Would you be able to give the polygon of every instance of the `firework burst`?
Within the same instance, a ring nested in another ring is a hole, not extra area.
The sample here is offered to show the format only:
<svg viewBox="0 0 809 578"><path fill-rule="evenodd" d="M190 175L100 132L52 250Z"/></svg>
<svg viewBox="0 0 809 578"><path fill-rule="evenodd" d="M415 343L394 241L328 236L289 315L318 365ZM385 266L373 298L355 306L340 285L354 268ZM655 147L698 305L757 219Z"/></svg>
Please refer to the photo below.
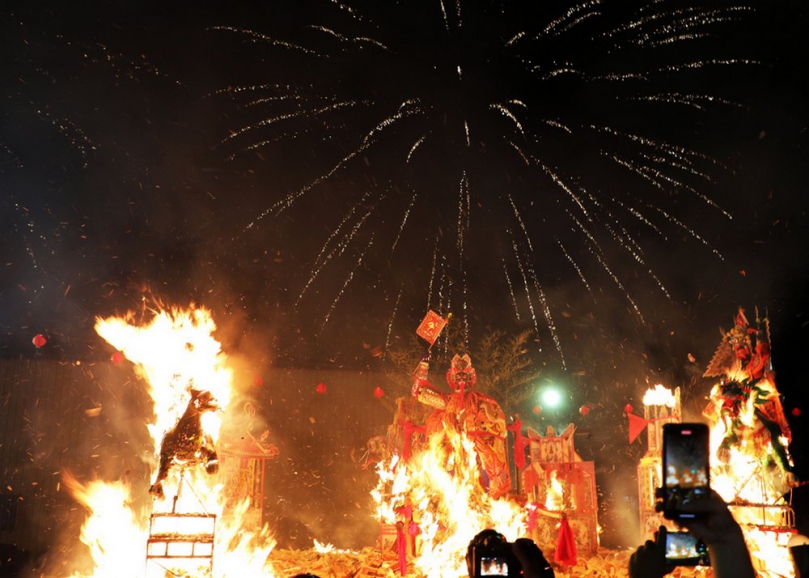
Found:
<svg viewBox="0 0 809 578"><path fill-rule="evenodd" d="M647 254L648 244L687 242L722 257L693 223L695 212L729 220L730 214L716 200L715 177L727 169L683 130L739 106L710 83L718 74L734 74L757 62L739 56L724 36L752 12L747 6L659 0L641 4L593 0L578 3L514 1L466 2L461 0L332 2L281 9L264 30L221 26L215 30L249 44L246 54L262 54L276 78L272 83L240 83L218 93L235 102L240 124L221 144L233 160L258 152L263 157L300 159L296 184L247 224L248 231L280 215L327 205L333 215L297 301L303 302L330 269L344 271L333 300L322 313L326 322L361 272L375 279L365 287L389 286L392 307L400 311L404 295L420 295L427 306L468 316L477 287L501 287L503 303L511 302L514 317L531 324L563 353L548 291L577 277L595 301L598 287L613 286L640 321L644 316L629 281L641 276L665 299L671 295ZM382 280L383 272L421 255L424 267L408 266L408 275Z"/></svg>

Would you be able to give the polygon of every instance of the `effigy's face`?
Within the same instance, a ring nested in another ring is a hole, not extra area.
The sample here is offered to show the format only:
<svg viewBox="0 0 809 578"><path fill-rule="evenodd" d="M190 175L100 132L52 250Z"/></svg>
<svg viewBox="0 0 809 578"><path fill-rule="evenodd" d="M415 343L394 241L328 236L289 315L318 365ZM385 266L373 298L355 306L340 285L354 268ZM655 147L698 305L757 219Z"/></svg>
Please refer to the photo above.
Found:
<svg viewBox="0 0 809 578"><path fill-rule="evenodd" d="M468 367L461 369L453 367L447 373L447 383L456 392L460 391L461 387L466 391L467 391L473 388L476 380L476 373L473 367Z"/></svg>

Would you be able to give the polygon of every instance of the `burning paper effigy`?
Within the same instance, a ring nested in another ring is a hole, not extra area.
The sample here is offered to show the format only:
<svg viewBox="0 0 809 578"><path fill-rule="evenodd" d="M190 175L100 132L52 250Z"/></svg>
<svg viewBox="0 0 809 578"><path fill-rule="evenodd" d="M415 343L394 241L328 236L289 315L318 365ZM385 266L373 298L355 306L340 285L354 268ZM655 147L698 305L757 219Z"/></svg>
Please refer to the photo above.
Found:
<svg viewBox="0 0 809 578"><path fill-rule="evenodd" d="M763 576L792 576L793 570L786 543L795 532L794 514L789 503L789 492L797 483L792 470L793 465L788 451L791 435L776 386L770 355L769 320L758 316L753 327L740 307L734 321L734 327L725 334L704 375L720 379L712 389L710 402L703 413L712 423L711 441L712 451L711 486L728 502L735 517L742 527L757 570Z"/></svg>

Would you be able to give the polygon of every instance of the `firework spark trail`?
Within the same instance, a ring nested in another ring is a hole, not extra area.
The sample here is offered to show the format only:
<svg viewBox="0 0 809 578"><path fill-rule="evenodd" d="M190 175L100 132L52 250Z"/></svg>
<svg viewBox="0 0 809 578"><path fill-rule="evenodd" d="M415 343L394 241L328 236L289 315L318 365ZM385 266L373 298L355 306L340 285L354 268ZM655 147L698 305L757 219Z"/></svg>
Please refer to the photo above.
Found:
<svg viewBox="0 0 809 578"><path fill-rule="evenodd" d="M459 188L458 209L457 238L457 245L459 260L462 266L464 256L465 242L466 235L471 226L471 199L468 180L465 173L463 173Z"/></svg>
<svg viewBox="0 0 809 578"><path fill-rule="evenodd" d="M370 249L374 242L373 235L370 240L358 258L353 268L349 273L337 295L334 299L326 314L323 322L321 325L321 332L328 323L334 311L353 279L357 270L361 265L369 249Z"/></svg>
<svg viewBox="0 0 809 578"><path fill-rule="evenodd" d="M557 31L553 33L553 36L558 36L563 34L573 29L587 20L593 17L602 15L597 11L592 11L577 18L573 20Z"/></svg>
<svg viewBox="0 0 809 578"><path fill-rule="evenodd" d="M543 289L538 277L534 268L530 266L529 273L532 281L538 298L538 301L546 321L550 333L558 354L562 368L567 369L564 354L555 323Z"/></svg>
<svg viewBox="0 0 809 578"><path fill-rule="evenodd" d="M612 201L623 208L629 213L634 216L645 225L653 230L665 240L668 240L668 238L663 231L662 231L653 223L649 220L637 209L627 205L618 200L613 198Z"/></svg>
<svg viewBox="0 0 809 578"><path fill-rule="evenodd" d="M589 284L580 267L569 253L562 242L557 238L556 240L559 247L563 254L571 264L577 273L580 279L587 290L593 298L595 302L595 296Z"/></svg>
<svg viewBox="0 0 809 578"><path fill-rule="evenodd" d="M605 154L604 156L612 160L617 164L626 168L635 174L646 180L663 192L669 193L673 190L665 186L667 184L672 186L676 189L683 189L693 193L704 200L709 204L716 205L713 201L702 194L697 190L653 167L636 164L629 160L613 154Z"/></svg>
<svg viewBox="0 0 809 578"><path fill-rule="evenodd" d="M684 147L678 146L644 137L640 135L622 132L609 127L591 125L590 128L596 131L622 138L641 144L651 150L665 153L687 165L691 165L694 159L709 162L726 170L728 168L715 158Z"/></svg>
<svg viewBox="0 0 809 578"><path fill-rule="evenodd" d="M683 171L700 178L707 182L712 183L713 181L708 173L697 169L691 165L684 164L675 160L657 156L653 156L643 153L638 153L638 158L644 160L651 165L663 165Z"/></svg>
<svg viewBox="0 0 809 578"><path fill-rule="evenodd" d="M342 3L337 0L331 0L332 4L334 4L339 9L344 11L350 14L354 18L358 20L362 20L362 17L357 13L355 9Z"/></svg>
<svg viewBox="0 0 809 578"><path fill-rule="evenodd" d="M435 276L436 276L438 257L439 251L438 247L439 239L437 238L434 246L431 270L429 277L429 281L427 295L427 309L431 309Z"/></svg>
<svg viewBox="0 0 809 578"><path fill-rule="evenodd" d="M620 247L624 248L637 262L645 268L648 275L655 281L657 285L667 298L671 300L671 296L664 285L638 252L631 245L638 246L632 237L618 234L609 224L605 223L604 227L616 241Z"/></svg>
<svg viewBox="0 0 809 578"><path fill-rule="evenodd" d="M369 44L385 51L389 51L389 48L380 42L372 38L364 36L356 37L349 37L341 34L331 29L324 26L313 25L308 28L323 32L342 42L350 44Z"/></svg>
<svg viewBox="0 0 809 578"><path fill-rule="evenodd" d="M689 30L695 26L711 26L728 20L728 15L737 12L751 12L753 8L735 5L716 9L709 9L697 7L651 13L639 18L623 24L604 33L602 37L614 39L618 35L625 32L630 32L638 35L633 40L648 40L650 35L656 34L660 35L680 32L684 29ZM674 21L663 24L662 28L645 31L650 25L655 25L666 20ZM640 12L648 12L648 7L642 7ZM658 2L653 2L650 6L661 4Z"/></svg>
<svg viewBox="0 0 809 578"><path fill-rule="evenodd" d="M678 72L686 70L691 70L713 66L719 66L742 65L749 66L754 65L761 66L765 63L761 61L749 59L714 59L710 60L705 60L695 61L658 68L657 71L666 73L673 72Z"/></svg>
<svg viewBox="0 0 809 578"><path fill-rule="evenodd" d="M532 157L531 160L545 172L545 174L549 176L558 187L568 194L568 195L576 204L584 215L584 216L589 218L589 213L581 198L549 167L537 159Z"/></svg>
<svg viewBox="0 0 809 578"><path fill-rule="evenodd" d="M415 191L411 197L410 202L408 206L403 215L402 220L398 229L397 235L391 247L390 253L391 257L395 251L399 241L405 229L406 224L408 220L418 195Z"/></svg>
<svg viewBox="0 0 809 578"><path fill-rule="evenodd" d="M446 8L443 0L438 0L439 2L440 7L443 19L445 29L446 29L448 32L450 28Z"/></svg>
<svg viewBox="0 0 809 578"><path fill-rule="evenodd" d="M518 145L512 141L509 141L509 145L512 149L516 151L523 161L526 166L531 166L531 162L524 150Z"/></svg>
<svg viewBox="0 0 809 578"><path fill-rule="evenodd" d="M725 261L724 256L714 247L695 231L661 208L655 206L649 205L650 208L659 212L667 219L688 233L695 239L702 243L716 255L720 260Z"/></svg>
<svg viewBox="0 0 809 578"><path fill-rule="evenodd" d="M590 252L597 260L602 267L612 279L617 286L623 291L625 297L635 312L642 323L646 323L639 308L627 290L616 275L608 265L603 257L603 253L599 245L588 229L574 216L570 214L571 218L578 228L585 236L590 243L586 246Z"/></svg>
<svg viewBox="0 0 809 578"><path fill-rule="evenodd" d="M510 194L508 196L509 200L518 223L519 224L529 248L530 251L533 252L533 245L531 239L524 221L523 220L519 210Z"/></svg>
<svg viewBox="0 0 809 578"><path fill-rule="evenodd" d="M705 111L706 107L706 103L713 104L717 104L744 109L744 105L730 100L709 95L697 94L667 93L662 94L644 95L633 97L626 97L630 101L638 101L679 104L693 108L700 111Z"/></svg>
<svg viewBox="0 0 809 578"><path fill-rule="evenodd" d="M257 123L246 126L232 133L222 141L223 143L240 137L249 132L287 120L297 119L302 117L313 118L328 113L338 111L345 108L355 107L361 104L367 105L367 102L358 102L349 101L335 103L328 106L310 110L304 110L280 115L267 119L262 120Z"/></svg>
<svg viewBox="0 0 809 578"><path fill-rule="evenodd" d="M252 42L262 42L272 46L288 49L312 56L321 56L318 52L307 49L302 46L296 44L278 40L263 34L256 32L252 30L226 26L216 26L209 29L216 31L223 31L246 36L250 38Z"/></svg>
<svg viewBox="0 0 809 578"><path fill-rule="evenodd" d="M342 159L329 171L302 188L269 208L262 213L247 226L245 230L251 229L261 220L271 214L277 215L284 210L290 208L295 201L299 199L318 185L329 179L350 161L370 147L376 134L409 114L415 114L417 110L413 110L408 106L416 103L412 101L406 101L400 105L400 110L394 115L385 119L381 122L365 136L360 146Z"/></svg>
<svg viewBox="0 0 809 578"><path fill-rule="evenodd" d="M549 119L543 119L542 122L548 126L562 130L569 134L573 134L573 132L570 128L563 124L555 120Z"/></svg>
<svg viewBox="0 0 809 578"><path fill-rule="evenodd" d="M539 303L558 353L563 368L567 367L555 323L543 289L535 270L532 266L527 268L535 289ZM511 198L509 198L516 218L524 235L527 246L527 252L529 256L529 262L536 262L534 251L530 236L526 228L518 209ZM535 319L535 327L538 335L538 328ZM517 252L516 243L513 249ZM533 307L531 306L532 316L533 314ZM529 307L530 305L530 294L529 296Z"/></svg>
<svg viewBox="0 0 809 578"><path fill-rule="evenodd" d="M304 296L309 288L319 275L324 268L333 258L342 256L367 219L373 214L374 206L367 210L365 213L332 249L323 257L327 250L330 243L341 233L343 226L349 222L355 213L355 209L361 205L358 204L350 211L337 228L327 240L315 260L313 268L308 279L300 293L295 303L295 307L298 307ZM366 200L368 193L362 199Z"/></svg>
<svg viewBox="0 0 809 578"><path fill-rule="evenodd" d="M324 262L323 256L328 250L330 254L324 259L327 260L339 249L338 256L342 255L349 243L354 237L365 221L372 213L375 207L384 197L384 195L372 203L371 207L354 225L349 232L344 235L342 241L337 244L335 248L330 251L329 248L332 242L336 240L346 226L358 212L359 208L364 207L371 197L372 193L370 190L365 192L359 202L352 206L334 231L329 235L318 254L314 260L315 266Z"/></svg>
<svg viewBox="0 0 809 578"><path fill-rule="evenodd" d="M719 163L715 159L687 149L652 140L638 135L622 133L606 127L591 127L596 130L606 132L615 136L623 137L660 152L667 154L680 161L690 166L692 161L690 157L695 157L701 160ZM631 162L609 153L602 153L602 155L612 159L618 164L625 167L654 184L659 188L663 187L653 176L687 189L707 204L718 210L729 219L733 216L712 199L694 188L683 184L663 173L648 167L644 170L638 168Z"/></svg>
<svg viewBox="0 0 809 578"><path fill-rule="evenodd" d="M540 32L538 36L547 36L558 33L557 29L561 27L564 30L569 30L569 23L572 21L579 21L580 18L579 13L586 10L589 10L601 4L600 0L592 0L594 1L585 2L576 5L568 9L565 14L552 21Z"/></svg>
<svg viewBox="0 0 809 578"><path fill-rule="evenodd" d="M465 266L462 271L462 295L463 329L463 337L464 349L468 351L470 344L470 330L468 310L468 286L467 271Z"/></svg>
<svg viewBox="0 0 809 578"><path fill-rule="evenodd" d="M514 240L512 234L512 246L515 259L524 284L526 299L536 334L539 336L540 332L537 318L531 298L531 295L528 276L526 273L526 269L520 256L520 252L516 240ZM542 352L541 343L539 347L539 352Z"/></svg>
<svg viewBox="0 0 809 578"><path fill-rule="evenodd" d="M495 103L489 106L492 110L496 110L512 122L517 129L524 138L525 135L525 131L519 120L512 111L502 104L498 103Z"/></svg>
<svg viewBox="0 0 809 578"><path fill-rule="evenodd" d="M517 301L512 281L508 271L508 267L504 257L501 258L502 261L504 276L507 282L508 287L511 300L514 310L517 321L521 321L522 320Z"/></svg>
<svg viewBox="0 0 809 578"><path fill-rule="evenodd" d="M414 153L419 146L426 140L427 134L423 134L413 145L409 151L406 159L406 163L409 163Z"/></svg>
<svg viewBox="0 0 809 578"><path fill-rule="evenodd" d="M279 37L225 27L251 41L311 59L311 66L299 72L303 82L246 85L226 91L248 97L247 110L267 109L263 119L245 124L225 140L236 145L251 137L254 141L235 155L304 135L328 144L321 169L254 219L247 230L265 217L282 213L330 180L352 194L363 178L389 190L363 218L354 206L323 245L301 296L311 287L324 265L377 226L376 244L385 255L362 251L363 262L391 259L404 243L431 226L437 234L427 234L433 261L427 280L427 304L448 311L452 302L462 306L466 325L472 297L469 263L481 242L479 219L471 219L472 205L502 216L504 205L516 225L507 231L515 262L502 253L499 258L515 313L525 291L535 329L543 320L557 343L559 337L551 309L550 281L575 274L592 296L588 265L606 273L642 321L643 316L622 280L638 272L672 298L644 251L646 239L624 223L649 227L661 240L671 238L669 228L678 227L720 255L689 223L689 204L667 205L669 197L694 198L731 218L713 197L716 171L730 172L717 157L682 145L678 137L661 139L651 130L634 128L638 102L657 119L675 119L674 111L713 116L719 110L744 110L744 105L702 87L697 93L671 85L713 67L759 66L761 61L744 54L727 54L724 33L754 10L736 5L684 6L661 0L615 12L612 4L597 0L574 1L568 6L508 2L484 8L458 0L439 0L421 11L399 4L384 10L374 2L330 3L351 16L309 25L305 43L279 27ZM541 269L536 262L549 248L564 258L562 272ZM344 84L333 72L343 65L356 72ZM448 216L457 228L454 236L442 233ZM606 171L581 172L591 159ZM604 101L620 113L605 117ZM576 105L583 94L599 100ZM418 214L419 227L408 226ZM570 251L575 241L583 251ZM572 234L577 241L560 238Z"/></svg>

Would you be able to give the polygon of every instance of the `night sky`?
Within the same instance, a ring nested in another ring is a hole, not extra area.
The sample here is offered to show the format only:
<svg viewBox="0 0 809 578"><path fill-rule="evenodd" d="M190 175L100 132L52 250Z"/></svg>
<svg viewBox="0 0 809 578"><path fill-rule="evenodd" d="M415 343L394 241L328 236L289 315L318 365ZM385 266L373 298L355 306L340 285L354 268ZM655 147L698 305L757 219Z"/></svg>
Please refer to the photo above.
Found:
<svg viewBox="0 0 809 578"><path fill-rule="evenodd" d="M685 386L684 398L696 412L711 383L699 378L739 306L770 317L778 385L796 435L806 440L805 353L809 347L807 173L808 95L802 85L807 56L806 11L801 1L753 1L705 29L688 24L689 9L726 3L662 2L643 13L640 3L603 2L599 13L557 35L520 45L516 61L503 46L519 28L540 31L573 4L562 2L462 3L462 27L452 2L407 2L295 1L252 3L4 2L0 14L0 356L102 360L111 351L92 333L94 318L141 307L144 301L211 307L227 351L262 351L262 361L280 367L386 369L385 359L371 352L407 341L429 306L452 316L468 333L469 345L490 329L537 329L537 363L612 420L651 383ZM669 11L692 38L659 45L639 43L632 31L603 35L643 15ZM667 153L609 133L604 126L672 145ZM574 197L583 199L595 224L577 228L570 214L584 221ZM673 165L685 149L696 152L692 172ZM739 61L674 71L677 62ZM689 104L659 101L674 94L699 96ZM794 444L799 471L807 472L805 450ZM39 351L30 342L40 332L50 341ZM312 114L311 110L352 102L337 111ZM655 229L625 209L641 208ZM633 74L619 81L602 80L608 73ZM398 113L403 119L382 128L381 121ZM581 74L547 74L569 66ZM659 167L663 173L643 172L638 166Z"/></svg>

